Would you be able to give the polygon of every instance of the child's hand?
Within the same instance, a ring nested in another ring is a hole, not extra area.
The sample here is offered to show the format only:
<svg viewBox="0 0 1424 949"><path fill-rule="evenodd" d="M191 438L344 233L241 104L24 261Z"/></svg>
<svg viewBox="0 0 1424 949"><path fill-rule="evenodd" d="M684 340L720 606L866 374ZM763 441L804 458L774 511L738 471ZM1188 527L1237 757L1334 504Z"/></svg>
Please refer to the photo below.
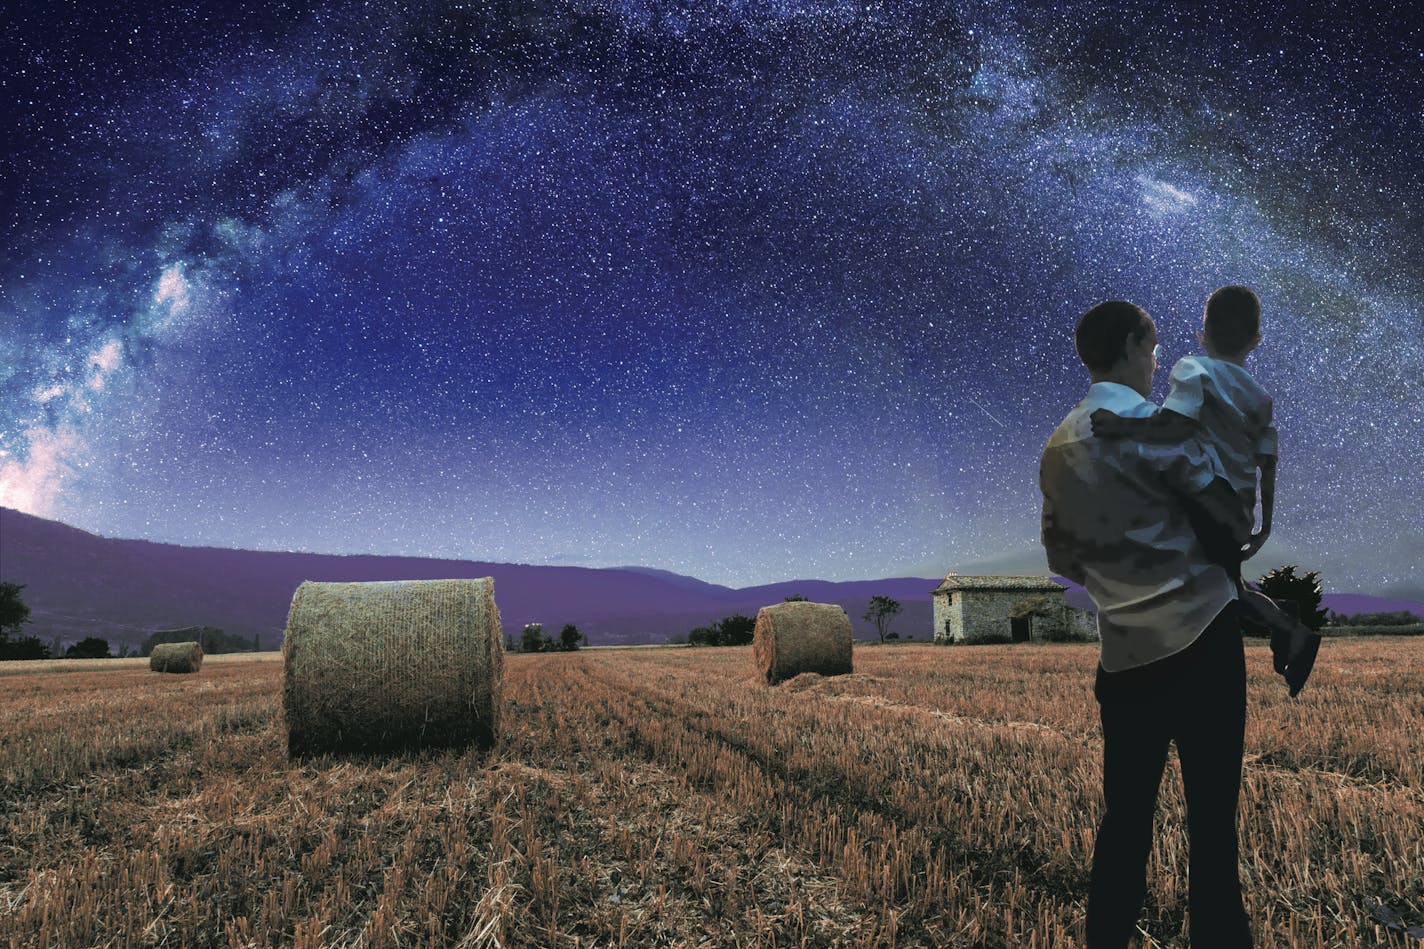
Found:
<svg viewBox="0 0 1424 949"><path fill-rule="evenodd" d="M1259 552L1269 537L1270 533L1269 529L1265 529L1251 534L1249 541L1242 547L1242 559L1245 560L1249 559Z"/></svg>
<svg viewBox="0 0 1424 949"><path fill-rule="evenodd" d="M1126 429L1121 418L1107 409L1099 409L1090 414L1093 436L1100 438L1107 438L1120 437L1125 434Z"/></svg>

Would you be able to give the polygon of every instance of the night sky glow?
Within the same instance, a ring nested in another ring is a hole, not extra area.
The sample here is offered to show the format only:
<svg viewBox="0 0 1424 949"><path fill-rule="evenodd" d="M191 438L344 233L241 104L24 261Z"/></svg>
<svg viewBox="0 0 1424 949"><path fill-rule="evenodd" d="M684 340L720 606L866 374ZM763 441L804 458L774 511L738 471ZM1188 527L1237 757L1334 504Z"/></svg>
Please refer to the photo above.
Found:
<svg viewBox="0 0 1424 949"><path fill-rule="evenodd" d="M1236 3L1213 15L1157 3L592 2L278 5L263 9L198 0L150 10L8 12L4 42L3 266L0 296L0 503L105 534L192 544L591 565L646 564L737 586L803 577L932 576L957 567L1046 570L1038 543L1037 457L1046 437L1087 386L1070 338L1077 315L1101 298L1130 298L1153 313L1165 351L1156 398L1175 359L1193 351L1205 296L1222 283L1247 282L1264 300L1264 343L1247 365L1274 397L1282 447L1274 540L1253 566L1292 562L1324 571L1328 589L1424 598L1424 20L1409 4L1371 15L1348 6Z"/></svg>

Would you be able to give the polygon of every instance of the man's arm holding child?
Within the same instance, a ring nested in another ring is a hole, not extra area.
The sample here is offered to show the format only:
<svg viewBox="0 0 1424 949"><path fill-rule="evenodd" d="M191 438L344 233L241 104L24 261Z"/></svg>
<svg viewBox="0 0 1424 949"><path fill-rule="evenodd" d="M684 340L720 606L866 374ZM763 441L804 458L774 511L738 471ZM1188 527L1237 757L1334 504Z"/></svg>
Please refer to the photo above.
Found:
<svg viewBox="0 0 1424 949"><path fill-rule="evenodd" d="M1194 418L1166 409L1160 410L1147 417L1121 417L1105 409L1097 409L1090 416L1094 436L1100 438L1122 438L1133 441L1155 444L1176 444L1196 435L1197 423Z"/></svg>
<svg viewBox="0 0 1424 949"><path fill-rule="evenodd" d="M1221 473L1219 464L1196 438L1189 438L1178 444L1167 446L1144 444L1138 450L1159 465L1168 487L1176 497L1209 561L1224 566L1238 565L1242 561L1243 548L1250 538L1254 512L1247 510L1236 492Z"/></svg>
<svg viewBox="0 0 1424 949"><path fill-rule="evenodd" d="M1213 479L1206 487L1194 492L1179 491L1177 495L1180 504L1209 561L1220 565L1238 564L1243 558L1243 547L1249 538L1251 530L1250 515L1246 513L1236 493L1224 478Z"/></svg>

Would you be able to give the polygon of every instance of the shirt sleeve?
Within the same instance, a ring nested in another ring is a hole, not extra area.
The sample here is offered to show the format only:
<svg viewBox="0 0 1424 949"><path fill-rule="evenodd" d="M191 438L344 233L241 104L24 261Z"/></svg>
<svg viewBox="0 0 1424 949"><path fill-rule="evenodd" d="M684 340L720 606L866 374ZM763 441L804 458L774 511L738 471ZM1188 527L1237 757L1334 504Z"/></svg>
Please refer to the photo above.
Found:
<svg viewBox="0 0 1424 949"><path fill-rule="evenodd" d="M1056 505L1051 487L1052 480L1057 474L1054 457L1046 455L1041 462L1040 473L1040 484L1043 497L1041 524L1041 542L1044 548L1048 565L1051 571L1081 585L1085 580L1085 573L1078 558L1077 545L1072 535L1064 529L1057 514Z"/></svg>
<svg viewBox="0 0 1424 949"><path fill-rule="evenodd" d="M1174 366L1170 375L1170 390L1161 408L1195 419L1199 420L1203 408L1206 373L1205 368L1197 361L1189 357L1182 357Z"/></svg>
<svg viewBox="0 0 1424 949"><path fill-rule="evenodd" d="M1157 472L1171 488L1193 495L1203 490L1217 478L1226 479L1225 469L1217 453L1197 438L1189 438L1178 444L1163 445L1139 444L1135 448L1146 465Z"/></svg>

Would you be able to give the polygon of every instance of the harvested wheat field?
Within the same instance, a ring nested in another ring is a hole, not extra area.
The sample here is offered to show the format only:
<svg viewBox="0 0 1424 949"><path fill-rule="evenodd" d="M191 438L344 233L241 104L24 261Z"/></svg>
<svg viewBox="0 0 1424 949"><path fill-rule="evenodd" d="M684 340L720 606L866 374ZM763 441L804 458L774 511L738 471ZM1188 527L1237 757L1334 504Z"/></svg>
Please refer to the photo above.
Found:
<svg viewBox="0 0 1424 949"><path fill-rule="evenodd" d="M494 749L425 750L385 756L286 758L281 721L282 665L269 661L206 663L201 676L153 676L143 669L5 675L0 686L0 946L771 946L1080 946L1089 855L1100 806L1100 743L1090 677L1096 646L974 646L855 647L853 675L797 677L771 689L758 680L749 648L606 651L508 657L500 729ZM1291 703L1262 645L1248 646L1251 700L1242 822L1246 901L1259 946L1421 946L1403 931L1424 923L1424 641L1375 639L1326 642L1308 689ZM1186 946L1183 800L1174 760L1165 779L1142 945Z"/></svg>

